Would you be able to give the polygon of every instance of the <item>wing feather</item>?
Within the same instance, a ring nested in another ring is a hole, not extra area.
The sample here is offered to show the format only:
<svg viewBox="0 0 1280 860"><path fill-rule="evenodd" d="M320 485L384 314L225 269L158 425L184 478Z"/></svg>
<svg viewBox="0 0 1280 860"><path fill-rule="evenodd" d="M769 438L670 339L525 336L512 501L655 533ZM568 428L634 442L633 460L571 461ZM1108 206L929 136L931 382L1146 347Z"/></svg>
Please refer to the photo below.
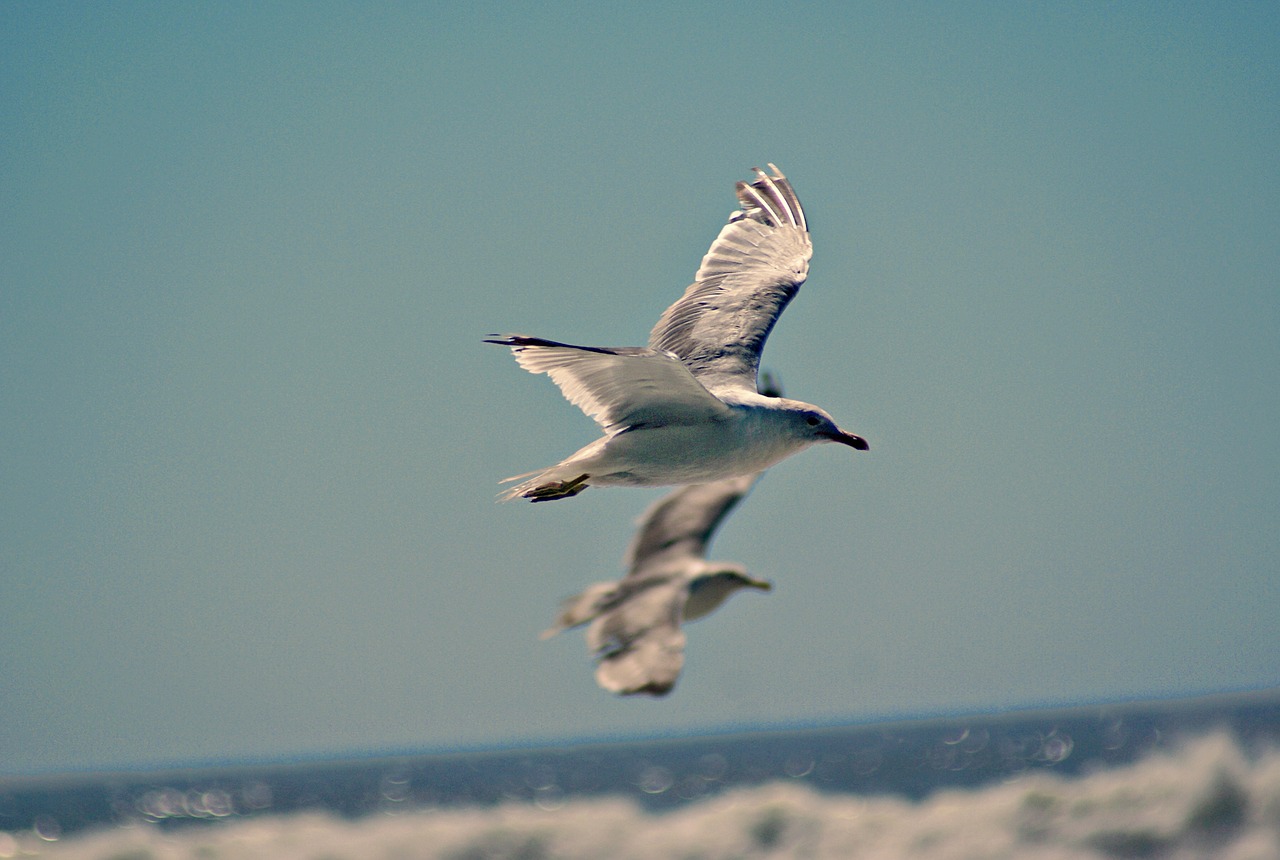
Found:
<svg viewBox="0 0 1280 860"><path fill-rule="evenodd" d="M521 367L534 374L547 374L571 403L578 407L608 432L638 426L655 426L706 422L727 415L728 407L710 393L675 356L640 347L608 348L576 346L522 335L507 335L485 340L490 343L509 346Z"/></svg>
<svg viewBox="0 0 1280 860"><path fill-rule="evenodd" d="M704 257L692 285L664 313L651 332L649 346L651 350L674 353L713 394L732 389L755 391L760 352L778 317L806 279L813 249L804 212L788 180L772 163L770 175L757 168L755 181L736 183L737 196L744 209L734 212Z"/></svg>
<svg viewBox="0 0 1280 860"><path fill-rule="evenodd" d="M682 667L686 637L679 624L688 594L688 583L683 577L669 576L636 594L612 611L602 615L593 622L587 632L588 647L600 657L596 675L597 681L604 689L624 695L639 693L663 695L673 687Z"/></svg>
<svg viewBox="0 0 1280 860"><path fill-rule="evenodd" d="M700 485L684 486L654 502L641 517L641 523L626 553L625 563L629 570L628 578L642 576L656 564L669 562L676 556L704 559L711 536L725 518L749 491L760 475L751 474Z"/></svg>

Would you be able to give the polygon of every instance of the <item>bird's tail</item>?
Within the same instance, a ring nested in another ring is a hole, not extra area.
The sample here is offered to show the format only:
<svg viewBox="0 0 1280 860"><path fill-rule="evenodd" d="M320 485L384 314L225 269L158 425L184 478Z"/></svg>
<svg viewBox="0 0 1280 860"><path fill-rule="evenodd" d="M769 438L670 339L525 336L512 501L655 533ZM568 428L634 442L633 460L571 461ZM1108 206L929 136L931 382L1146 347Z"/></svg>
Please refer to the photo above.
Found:
<svg viewBox="0 0 1280 860"><path fill-rule="evenodd" d="M540 638L547 639L567 629L581 625L594 620L616 594L618 585L613 582L602 582L590 586L581 593L567 599L562 603L560 612L553 626L542 632Z"/></svg>

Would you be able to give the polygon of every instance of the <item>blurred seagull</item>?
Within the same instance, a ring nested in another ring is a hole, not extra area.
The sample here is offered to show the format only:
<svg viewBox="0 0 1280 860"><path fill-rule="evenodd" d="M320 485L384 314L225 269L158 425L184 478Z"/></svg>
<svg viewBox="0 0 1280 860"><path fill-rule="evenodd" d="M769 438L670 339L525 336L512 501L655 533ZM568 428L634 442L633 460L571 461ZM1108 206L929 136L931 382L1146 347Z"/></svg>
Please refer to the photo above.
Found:
<svg viewBox="0 0 1280 860"><path fill-rule="evenodd" d="M867 451L867 441L839 428L827 412L804 402L761 395L756 380L761 350L777 319L806 278L812 247L803 210L786 177L771 163L771 175L755 167L756 180L735 184L742 210L733 212L701 263L693 284L668 308L651 331L648 347L613 348L578 346L522 335L494 335L485 342L509 346L521 367L533 373L547 373L567 399L599 424L605 434L553 467L503 480L522 482L502 494L502 499L526 498L536 502L572 497L589 486L651 486L706 483L735 476L752 475L816 442L836 442Z"/></svg>
<svg viewBox="0 0 1280 860"><path fill-rule="evenodd" d="M564 603L556 624L541 635L545 639L566 629L590 622L586 637L589 649L600 658L595 677L602 688L623 695L643 693L660 696L670 692L682 668L686 636L680 627L682 621L693 621L714 611L734 592L745 587L769 591L771 583L750 576L740 564L704 561L709 537L733 507L747 494L759 475L743 475L707 484L681 487L649 506L625 556L628 572L620 581L597 583Z"/></svg>

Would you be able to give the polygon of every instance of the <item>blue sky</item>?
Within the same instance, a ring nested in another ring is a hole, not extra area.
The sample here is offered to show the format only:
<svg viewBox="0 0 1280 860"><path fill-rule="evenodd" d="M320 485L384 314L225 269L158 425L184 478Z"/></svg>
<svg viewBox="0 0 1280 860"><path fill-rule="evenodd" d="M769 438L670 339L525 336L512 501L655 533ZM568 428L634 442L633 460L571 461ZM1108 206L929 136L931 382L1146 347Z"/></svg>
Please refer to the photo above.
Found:
<svg viewBox="0 0 1280 860"><path fill-rule="evenodd" d="M1280 419L1280 14L1272 4L809 4L792 9L753 4L475 6L302 4L5 4L0 7L0 279L0 698L0 772L428 749L1146 697L1278 683L1280 455L1272 438ZM867 455L822 445L773 468L723 529L712 551L776 582L690 627L686 673L668 700L615 699L595 688L580 635L537 641L564 596L616 573L636 515L662 491L597 490L555 505L495 504L498 478L553 463L595 435L591 422L481 336L506 330L600 345L642 344L662 309L680 294L734 203L731 184L768 160L784 169L806 206L816 247L809 281L777 326L764 355L792 396L819 404L872 444Z"/></svg>

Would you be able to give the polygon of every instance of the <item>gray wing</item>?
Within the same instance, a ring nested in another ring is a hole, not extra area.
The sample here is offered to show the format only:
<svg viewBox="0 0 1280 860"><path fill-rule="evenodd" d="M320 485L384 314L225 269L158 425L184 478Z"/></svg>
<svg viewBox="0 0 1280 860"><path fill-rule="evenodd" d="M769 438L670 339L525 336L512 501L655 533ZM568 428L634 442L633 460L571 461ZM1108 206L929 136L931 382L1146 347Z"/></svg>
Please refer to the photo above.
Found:
<svg viewBox="0 0 1280 860"><path fill-rule="evenodd" d="M624 562L628 569L627 578L642 576L655 565L680 556L699 559L704 558L712 534L728 514L749 491L759 476L758 472L705 484L684 486L661 498L650 506L641 517L640 525L627 551Z"/></svg>
<svg viewBox="0 0 1280 860"><path fill-rule="evenodd" d="M623 695L641 693L664 695L672 689L681 671L686 637L679 626L688 594L688 580L678 575L666 577L630 595L611 610L593 621L587 632L587 644L600 660L596 672L597 683L604 689Z"/></svg>
<svg viewBox="0 0 1280 860"><path fill-rule="evenodd" d="M733 389L756 391L756 375L761 351L774 323L806 279L812 246L803 209L789 182L776 166L769 164L772 175L755 168L756 180L736 183L736 191L743 210L734 212L706 254L692 284L678 301L669 307L652 330L649 345L652 350L673 352L712 393Z"/></svg>
<svg viewBox="0 0 1280 860"><path fill-rule="evenodd" d="M494 336L484 342L510 347L519 365L531 373L548 375L568 400L608 431L638 425L654 426L679 422L698 423L725 416L730 410L698 381L684 364L670 355L636 347L610 348L577 346L523 335Z"/></svg>

